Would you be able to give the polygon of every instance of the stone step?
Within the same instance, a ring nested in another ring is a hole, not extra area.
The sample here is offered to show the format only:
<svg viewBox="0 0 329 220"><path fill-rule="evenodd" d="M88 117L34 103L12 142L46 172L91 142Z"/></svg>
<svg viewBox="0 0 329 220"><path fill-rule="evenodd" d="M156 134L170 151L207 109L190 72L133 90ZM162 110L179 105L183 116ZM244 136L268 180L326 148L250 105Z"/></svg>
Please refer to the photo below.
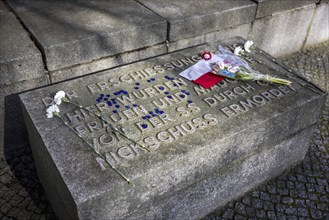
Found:
<svg viewBox="0 0 329 220"><path fill-rule="evenodd" d="M85 0L56 2L52 1L8 1L9 4L24 22L37 41L46 57L46 64L49 71L74 65L93 61L103 57L154 45L159 43L163 43L166 39L167 23L164 19L134 1L127 1L123 4L122 2L113 0L107 1L98 1L92 2Z"/></svg>
<svg viewBox="0 0 329 220"><path fill-rule="evenodd" d="M296 74L289 71L267 54L257 49L248 55L252 66L259 71L292 80L292 87L276 85L255 81L246 82L226 80L207 90L178 76L180 72L200 59L198 54L204 51L215 50L218 45L228 46L245 41L240 38L206 44L102 72L28 92L20 95L34 158L40 179L57 215L62 219L168 219L197 219L233 199L238 197L267 179L274 177L304 158L312 132L319 116L327 94ZM57 118L47 119L45 112L46 107L54 103L52 98L59 89L66 91L69 99L93 111L123 130L129 137L148 148L150 152L118 135L112 133L93 115L70 104L65 103L61 104L61 114L68 123L67 127ZM107 156L108 162L129 178L135 187L131 186L91 150L90 145ZM71 129L80 134L80 139Z"/></svg>

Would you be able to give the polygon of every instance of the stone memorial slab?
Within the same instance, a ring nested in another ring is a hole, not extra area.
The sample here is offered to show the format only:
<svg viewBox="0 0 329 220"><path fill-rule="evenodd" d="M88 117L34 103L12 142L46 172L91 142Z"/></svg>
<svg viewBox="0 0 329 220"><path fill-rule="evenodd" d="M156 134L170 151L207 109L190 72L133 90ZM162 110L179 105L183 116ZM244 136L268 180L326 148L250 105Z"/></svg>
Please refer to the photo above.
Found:
<svg viewBox="0 0 329 220"><path fill-rule="evenodd" d="M214 1L188 1L180 0L176 1L164 0L160 1L146 0L140 0L140 2L148 8L164 18L169 22L169 34L168 32L169 41L172 42L183 39L198 36L207 33L225 29L252 22L256 12L257 4L249 0L240 0L228 1L224 0Z"/></svg>
<svg viewBox="0 0 329 220"><path fill-rule="evenodd" d="M236 43L244 43L242 38L235 38L224 41L207 44L84 77L28 92L20 95L33 153L39 177L58 217L62 219L198 219L233 199L237 198L262 182L274 177L303 159L307 151L309 141L325 100L326 93L296 74L288 71L268 55L258 50L247 55L252 67L260 71L291 80L292 87L255 81L246 82L225 80L207 90L180 77L179 73L199 60L199 52L215 50L218 44L228 47ZM69 101L86 107L87 111L69 103L60 104L61 115L68 125L66 125L58 118L46 118L46 108L54 102L53 95L60 90L64 90ZM108 124L101 121L93 114L98 114L139 144L130 141L109 129ZM134 185L128 183L108 165L110 164L126 176ZM90 147L103 155L105 160L98 156Z"/></svg>
<svg viewBox="0 0 329 220"><path fill-rule="evenodd" d="M83 0L73 1L31 1L11 0L7 2L13 9L17 13L34 36L45 54L48 70L55 70L61 68L92 61L104 57L154 45L165 42L166 38L167 22L162 18L139 4L135 1L126 1L123 5L121 1L112 0L94 1Z"/></svg>

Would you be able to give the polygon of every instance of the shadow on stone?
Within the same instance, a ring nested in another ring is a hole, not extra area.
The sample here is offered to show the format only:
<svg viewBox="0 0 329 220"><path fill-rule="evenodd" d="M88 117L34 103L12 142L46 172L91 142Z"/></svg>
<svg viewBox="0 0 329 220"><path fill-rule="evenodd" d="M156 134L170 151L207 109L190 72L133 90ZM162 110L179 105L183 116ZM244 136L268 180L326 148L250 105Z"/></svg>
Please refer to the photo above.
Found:
<svg viewBox="0 0 329 220"><path fill-rule="evenodd" d="M13 94L5 97L5 122L4 126L5 130L4 137L4 157L10 169L10 172L16 177L10 184L18 187L11 187L15 194L28 198L24 200L21 205L24 210L23 203L26 200L27 201L32 200L26 207L30 209L35 209L35 212L39 212L48 219L55 219L55 216L41 184L39 180L32 155L31 147L28 138L28 133L24 121L18 94Z"/></svg>

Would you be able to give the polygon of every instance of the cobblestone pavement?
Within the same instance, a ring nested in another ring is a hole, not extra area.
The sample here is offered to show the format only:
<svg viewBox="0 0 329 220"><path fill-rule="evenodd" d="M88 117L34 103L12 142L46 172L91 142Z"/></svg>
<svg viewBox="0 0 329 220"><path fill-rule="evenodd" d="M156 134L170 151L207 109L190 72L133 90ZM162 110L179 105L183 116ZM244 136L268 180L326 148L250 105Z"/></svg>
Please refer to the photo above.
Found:
<svg viewBox="0 0 329 220"><path fill-rule="evenodd" d="M205 219L308 219L329 219L329 100L327 100L326 106L312 140L309 151L305 159L302 163L286 174L271 180L249 193L239 200L230 203L225 207L205 217ZM31 152L30 145L19 150L6 155L6 157L0 160L0 219L56 219L52 209L45 195L37 176ZM301 73L324 89L329 92L329 60L327 51L329 51L329 41L315 48L297 53L283 59L286 64Z"/></svg>

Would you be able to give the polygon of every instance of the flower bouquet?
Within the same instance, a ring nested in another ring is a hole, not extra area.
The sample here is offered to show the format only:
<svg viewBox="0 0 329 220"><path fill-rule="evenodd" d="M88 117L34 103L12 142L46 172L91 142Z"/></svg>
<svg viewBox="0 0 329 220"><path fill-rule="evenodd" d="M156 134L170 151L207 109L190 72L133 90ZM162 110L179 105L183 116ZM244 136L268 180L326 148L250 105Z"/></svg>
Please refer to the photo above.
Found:
<svg viewBox="0 0 329 220"><path fill-rule="evenodd" d="M246 61L239 56L242 55L246 52L250 52L250 49L252 45L252 41L247 41L244 46L245 50L240 46L236 47L233 53L227 49L219 45L217 52L215 54L220 58L215 61L217 62L212 63L212 73L225 77L238 80L261 80L269 82L287 85L291 85L291 82L287 80L278 78L265 74L263 74L251 68Z"/></svg>

